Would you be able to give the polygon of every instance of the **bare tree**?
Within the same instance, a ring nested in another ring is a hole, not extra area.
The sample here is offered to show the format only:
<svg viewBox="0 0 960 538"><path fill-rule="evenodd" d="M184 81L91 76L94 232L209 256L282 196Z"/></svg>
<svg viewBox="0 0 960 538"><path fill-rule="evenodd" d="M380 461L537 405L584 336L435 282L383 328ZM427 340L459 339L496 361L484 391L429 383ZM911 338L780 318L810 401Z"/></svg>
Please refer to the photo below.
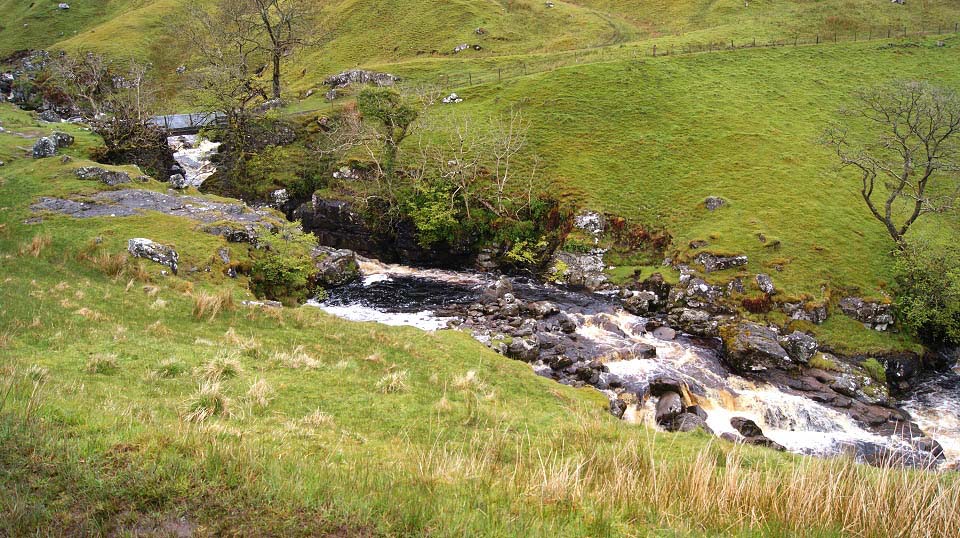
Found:
<svg viewBox="0 0 960 538"><path fill-rule="evenodd" d="M263 45L263 31L259 19L249 7L248 0L221 0L210 10L193 5L186 21L178 30L192 46L199 64L193 74L194 96L199 106L224 113L230 126L228 133L235 148L242 154L248 119L252 108L267 99L266 89L257 76L257 68L266 57Z"/></svg>
<svg viewBox="0 0 960 538"><path fill-rule="evenodd" d="M294 54L297 50L317 42L316 36L308 37L308 35L317 30L315 26L316 2L311 0L252 0L252 5L259 17L263 33L266 38L264 45L269 54L272 67L272 99L281 99L281 67L283 59Z"/></svg>
<svg viewBox="0 0 960 538"><path fill-rule="evenodd" d="M101 55L90 52L82 52L75 55L62 54L52 64L52 73L57 83L73 97L83 101L89 107L89 111L94 118L103 112L103 97L112 90L111 69L110 63Z"/></svg>
<svg viewBox="0 0 960 538"><path fill-rule="evenodd" d="M860 193L872 215L883 224L900 249L905 247L904 236L920 216L929 213L938 213L955 210L960 190L960 163L957 159L960 127L960 99L953 91L923 82L900 81L858 92L858 108L841 112L846 122L827 131L823 141L833 147L844 167L854 167L860 173ZM858 140L854 133L869 133L865 140Z"/></svg>

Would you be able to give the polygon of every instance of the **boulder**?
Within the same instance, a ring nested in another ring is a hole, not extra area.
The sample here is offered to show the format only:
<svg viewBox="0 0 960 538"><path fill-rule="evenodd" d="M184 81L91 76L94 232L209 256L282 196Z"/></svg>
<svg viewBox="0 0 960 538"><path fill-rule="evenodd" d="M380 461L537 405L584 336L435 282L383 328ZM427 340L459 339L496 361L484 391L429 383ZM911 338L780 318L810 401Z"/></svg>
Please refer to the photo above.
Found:
<svg viewBox="0 0 960 538"><path fill-rule="evenodd" d="M622 418L627 408L627 404L621 398L617 398L610 401L609 407L611 414L618 418Z"/></svg>
<svg viewBox="0 0 960 538"><path fill-rule="evenodd" d="M691 413L684 412L664 422L662 425L667 431L676 432L690 432L697 429L701 429L710 434L714 433L712 429L707 425L705 418Z"/></svg>
<svg viewBox="0 0 960 538"><path fill-rule="evenodd" d="M685 407L683 404L682 397L677 392L665 392L659 398L656 405L656 409L655 418L657 423L661 425L673 419L677 416L684 412Z"/></svg>
<svg viewBox="0 0 960 538"><path fill-rule="evenodd" d="M704 201L704 205L707 210L712 212L726 205L726 200L720 197L710 196Z"/></svg>
<svg viewBox="0 0 960 538"><path fill-rule="evenodd" d="M764 435L762 429L752 420L741 417L734 417L729 420L732 427L745 437L756 437Z"/></svg>
<svg viewBox="0 0 960 538"><path fill-rule="evenodd" d="M51 137L41 137L34 145L32 151L32 155L34 159L39 159L52 157L56 155L57 151L57 144Z"/></svg>
<svg viewBox="0 0 960 538"><path fill-rule="evenodd" d="M855 297L842 298L839 303L839 307L844 314L859 321L869 328L879 331L886 331L894 322L891 305L883 303L865 301L864 299Z"/></svg>
<svg viewBox="0 0 960 538"><path fill-rule="evenodd" d="M577 331L577 323L575 319L570 315L563 312L559 317L558 322L561 331L567 334L571 334Z"/></svg>
<svg viewBox="0 0 960 538"><path fill-rule="evenodd" d="M184 174L179 173L169 176L169 182L171 187L178 190L186 189L190 184L188 180Z"/></svg>
<svg viewBox="0 0 960 538"><path fill-rule="evenodd" d="M316 273L311 277L314 283L325 288L331 288L346 285L360 278L359 267L355 253L349 250L324 247L318 247L312 251Z"/></svg>
<svg viewBox="0 0 960 538"><path fill-rule="evenodd" d="M392 86L401 80L400 78L390 74L361 70L349 70L327 78L324 83L335 88L340 88L348 86L351 84L369 84L382 87L388 86Z"/></svg>
<svg viewBox="0 0 960 538"><path fill-rule="evenodd" d="M74 144L75 138L71 135L67 133L59 132L54 132L50 137L54 142L59 150L71 146Z"/></svg>
<svg viewBox="0 0 960 538"><path fill-rule="evenodd" d="M671 341L675 339L677 335L676 330L665 326L654 329L652 333L655 338L662 340Z"/></svg>
<svg viewBox="0 0 960 538"><path fill-rule="evenodd" d="M703 266L705 271L708 273L730 269L743 266L748 263L748 257L744 255L728 256L723 256L705 252L700 254L695 258L695 262Z"/></svg>
<svg viewBox="0 0 960 538"><path fill-rule="evenodd" d="M497 281L485 289L482 294L482 299L486 302L496 301L503 298L507 294L513 291L513 285L507 277L501 276Z"/></svg>
<svg viewBox="0 0 960 538"><path fill-rule="evenodd" d="M108 186L115 186L132 182L130 176L124 172L111 171L98 167L81 167L76 170L76 176L83 180L96 180Z"/></svg>
<svg viewBox="0 0 960 538"><path fill-rule="evenodd" d="M684 308L672 310L667 319L671 325L676 327L685 332L696 336L709 337L715 337L719 335L719 321L712 316L709 312L697 309Z"/></svg>
<svg viewBox="0 0 960 538"><path fill-rule="evenodd" d="M128 241L128 252L135 257L148 259L162 265L169 267L176 276L178 272L179 254L171 247L159 244L149 239L143 238L133 238Z"/></svg>
<svg viewBox="0 0 960 538"><path fill-rule="evenodd" d="M778 336L775 331L767 327L748 321L742 321L736 324L726 326L720 330L723 345L724 361L735 371L743 373L761 371L770 368L777 368L786 369L796 365L778 341Z"/></svg>
<svg viewBox="0 0 960 538"><path fill-rule="evenodd" d="M645 316L655 312L660 308L660 300L655 293L648 291L642 291L634 293L624 300L624 308L629 312L638 316Z"/></svg>
<svg viewBox="0 0 960 538"><path fill-rule="evenodd" d="M670 297L671 286L664 279L663 275L660 273L654 273L640 284L640 290L653 293L661 301L665 301Z"/></svg>
<svg viewBox="0 0 960 538"><path fill-rule="evenodd" d="M791 359L798 364L807 364L817 352L819 348L817 341L811 336L796 330L795 332L780 339L780 343Z"/></svg>
<svg viewBox="0 0 960 538"><path fill-rule="evenodd" d="M777 290L770 276L766 274L757 274L756 277L756 281L760 290L767 294L771 296L777 294Z"/></svg>
<svg viewBox="0 0 960 538"><path fill-rule="evenodd" d="M39 115L39 120L49 123L61 123L61 118L54 110L48 109L43 111Z"/></svg>
<svg viewBox="0 0 960 538"><path fill-rule="evenodd" d="M514 338L507 347L506 355L515 359L530 362L537 360L539 356L539 345L536 340L527 338Z"/></svg>
<svg viewBox="0 0 960 538"><path fill-rule="evenodd" d="M525 304L523 309L538 319L541 319L560 313L560 308L554 303L547 301L538 301Z"/></svg>

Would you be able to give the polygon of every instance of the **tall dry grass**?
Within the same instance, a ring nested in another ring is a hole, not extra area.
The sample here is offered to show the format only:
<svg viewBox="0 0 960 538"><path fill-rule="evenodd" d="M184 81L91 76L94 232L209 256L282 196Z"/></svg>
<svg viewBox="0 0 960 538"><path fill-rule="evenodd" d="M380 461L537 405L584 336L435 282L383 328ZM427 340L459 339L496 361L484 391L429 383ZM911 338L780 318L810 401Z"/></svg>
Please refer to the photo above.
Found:
<svg viewBox="0 0 960 538"><path fill-rule="evenodd" d="M799 536L827 533L868 538L895 537L960 537L960 477L902 468L873 468L846 458L827 459L799 458L790 463L772 458L750 459L747 448L713 440L687 457L677 457L664 442L625 437L614 439L532 438L484 431L465 441L437 443L429 450L409 455L414 464L405 471L423 483L447 483L484 478L494 488L512 491L533 503L586 507L629 519L649 517L653 507L660 520L656 523L669 528L681 519L704 529L768 528Z"/></svg>
<svg viewBox="0 0 960 538"><path fill-rule="evenodd" d="M207 319L211 321L215 319L221 312L233 310L235 306L231 290L223 290L211 293L204 291L195 292L191 294L194 302L193 315L197 320Z"/></svg>

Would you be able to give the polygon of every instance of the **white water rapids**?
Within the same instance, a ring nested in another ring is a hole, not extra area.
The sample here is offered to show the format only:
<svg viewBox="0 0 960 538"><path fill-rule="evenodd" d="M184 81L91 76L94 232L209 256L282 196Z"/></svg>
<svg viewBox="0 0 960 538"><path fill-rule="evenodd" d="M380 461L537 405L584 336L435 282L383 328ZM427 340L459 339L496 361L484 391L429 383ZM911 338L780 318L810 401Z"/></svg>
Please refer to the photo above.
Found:
<svg viewBox="0 0 960 538"><path fill-rule="evenodd" d="M594 310L574 307L578 338L588 340L602 350L608 372L601 375L606 380L615 379L625 386L642 386L656 377L667 376L701 388L693 397L708 415L707 423L717 435L735 431L729 422L734 416L752 419L762 428L765 435L793 452L814 455L833 455L867 445L898 449L907 447L901 437L884 437L867 431L845 414L807 398L785 392L770 384L757 384L731 373L720 360L718 353L683 337L670 341L658 339L645 331L645 319L629 314L604 297L560 290L544 284L526 284L513 292L523 300L525 291L552 293L562 302L565 297L579 297L579 306L585 305L584 298L600 306ZM413 326L428 331L444 329L452 318L440 316L434 312L452 302L468 305L494 280L488 275L438 270L423 270L362 260L363 282L343 291L334 290L330 300L310 303L338 317L354 321ZM948 462L960 461L960 399L954 390L953 400L941 397L937 388L931 388L925 396L906 402L905 406L923 429L942 444ZM630 406L624 416L626 420L656 427L652 400L644 403ZM629 348L643 343L657 348L656 358L644 359L630 358ZM476 333L477 339L489 344L489 335ZM534 364L535 370L550 369L544 364Z"/></svg>
<svg viewBox="0 0 960 538"><path fill-rule="evenodd" d="M200 187L206 179L216 172L217 168L211 161L212 156L216 154L221 144L212 142L196 135L182 135L168 138L168 144L174 151L173 158L180 165L184 172L184 186Z"/></svg>

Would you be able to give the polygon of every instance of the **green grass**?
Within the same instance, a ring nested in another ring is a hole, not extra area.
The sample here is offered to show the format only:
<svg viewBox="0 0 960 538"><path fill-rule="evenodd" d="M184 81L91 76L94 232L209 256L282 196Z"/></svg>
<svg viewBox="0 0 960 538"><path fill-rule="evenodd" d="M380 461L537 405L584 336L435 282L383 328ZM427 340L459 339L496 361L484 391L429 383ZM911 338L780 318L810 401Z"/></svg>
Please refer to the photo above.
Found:
<svg viewBox="0 0 960 538"><path fill-rule="evenodd" d="M67 173L97 140L87 134L71 150L74 162L34 161L16 149L23 140L10 132L44 132L28 114L0 106L2 149L14 148L11 161L0 170L0 372L0 490L0 534L124 534L186 525L199 534L354 535L612 536L626 534L676 536L840 536L840 528L861 528L865 536L881 536L889 526L942 528L942 509L960 494L960 483L950 476L873 470L842 460L824 462L718 442L703 434L664 435L618 421L608 415L606 397L590 389L575 390L536 376L529 366L494 354L462 332L435 333L346 322L308 307L276 310L238 305L249 293L240 285L232 290L238 304L214 318L193 316L196 291L233 287L216 272L162 276L156 265L112 277L87 260L91 249L119 254L130 236L144 236L177 246L183 267L210 263L223 239L198 232L191 222L156 215L78 220L48 214L40 224L25 224L29 204L40 195L86 192L92 187ZM838 483L866 489L840 492L837 499L892 503L887 519L862 518L847 507L825 510L813 502ZM918 512L910 502L937 512L905 522L888 519ZM21 249L39 236L52 238L33 251ZM232 244L235 260L246 254Z"/></svg>

